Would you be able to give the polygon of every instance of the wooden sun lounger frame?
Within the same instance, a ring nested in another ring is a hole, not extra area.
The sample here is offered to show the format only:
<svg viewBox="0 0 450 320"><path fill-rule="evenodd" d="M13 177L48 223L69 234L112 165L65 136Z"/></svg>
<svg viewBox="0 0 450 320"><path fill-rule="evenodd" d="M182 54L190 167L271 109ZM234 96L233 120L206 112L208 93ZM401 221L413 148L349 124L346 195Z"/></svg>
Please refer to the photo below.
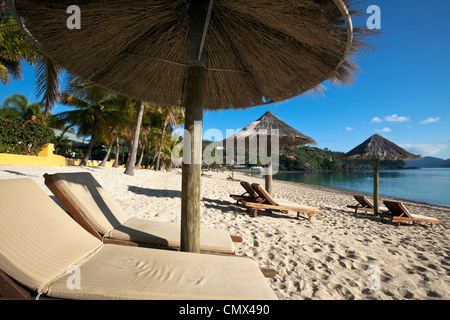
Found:
<svg viewBox="0 0 450 320"><path fill-rule="evenodd" d="M127 246L141 247L168 250L179 251L181 247L175 246L165 246L128 240L124 240L104 237L96 230L76 207L72 202L52 180L52 176L46 173L44 174L45 184L66 209L66 211L77 223L94 236L106 244L111 244ZM272 269L260 267L261 272L268 278L272 278L276 276L276 271ZM224 255L240 257L246 257L244 256L239 256L234 253L221 253L202 250L201 253L206 254ZM239 236L231 235L230 236L233 242L238 243L242 242L243 238Z"/></svg>
<svg viewBox="0 0 450 320"><path fill-rule="evenodd" d="M434 225L442 223L442 221L429 217L422 216L418 217L411 214L404 204L402 202L394 201L384 201L385 206L390 209L388 212L379 214L381 219L386 218L390 219L392 223L394 220L397 222L397 226L400 227L401 223L406 221L417 222L421 222L430 223L432 229ZM395 208L395 213L391 210Z"/></svg>
<svg viewBox="0 0 450 320"><path fill-rule="evenodd" d="M239 195L235 195L231 194L230 197L237 201L237 205L243 201L247 201L260 202L264 201L257 193L252 187L250 183L245 181L240 181L241 186L246 190L243 194Z"/></svg>
<svg viewBox="0 0 450 320"><path fill-rule="evenodd" d="M37 298L40 300L59 300L61 299L52 298L45 295L39 295L34 291L26 288L21 285L16 281L7 275L4 271L0 269L0 300L36 300Z"/></svg>
<svg viewBox="0 0 450 320"><path fill-rule="evenodd" d="M358 213L358 210L363 211L366 213L370 212L374 213L374 207L372 203L365 197L367 196L359 195L355 195L353 196L358 203L357 205L349 205L346 207L353 209L355 209L355 213ZM385 212L389 211L387 209L379 208L379 212Z"/></svg>
<svg viewBox="0 0 450 320"><path fill-rule="evenodd" d="M278 204L263 187L256 183L253 183L251 186L255 192L259 195L261 201L256 202L243 200L241 201L243 206L249 208L253 209L253 217L257 217L258 210L264 209L267 210L274 210L281 211L287 214L289 211L293 211L297 213L297 218L301 218L300 213L304 213L309 217L305 218L310 222L312 221L312 217L318 214L323 213L323 211L313 208L306 207L302 206L286 206Z"/></svg>
<svg viewBox="0 0 450 320"><path fill-rule="evenodd" d="M34 298L31 292L21 286L0 269L0 299L14 299L33 300Z"/></svg>

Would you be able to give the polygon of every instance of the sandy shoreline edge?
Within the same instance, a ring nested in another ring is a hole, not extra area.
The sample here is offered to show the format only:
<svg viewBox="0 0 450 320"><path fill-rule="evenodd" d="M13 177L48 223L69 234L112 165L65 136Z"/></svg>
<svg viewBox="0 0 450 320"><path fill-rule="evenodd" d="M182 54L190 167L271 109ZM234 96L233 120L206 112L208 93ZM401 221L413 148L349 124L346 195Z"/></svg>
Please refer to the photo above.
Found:
<svg viewBox="0 0 450 320"><path fill-rule="evenodd" d="M350 191L295 182L273 180L274 197L321 209L325 212L314 217L311 223L303 219L296 219L295 214L269 213L262 212L254 219L243 209L235 205L229 194L240 194L244 191L238 182L226 180L229 173L210 173L211 177L202 177L202 225L209 228L225 229L234 234L243 236L244 242L236 245L236 253L253 257L262 266L277 269L276 278L267 280L279 298L284 300L311 299L361 300L376 299L390 300L395 299L436 299L441 300L450 298L450 251L448 225L450 214L450 208L407 200L403 200L412 213L430 216L442 220L443 224L430 228L428 224L405 224L400 227L371 215L357 214L345 207L355 202ZM32 178L48 195L53 196L44 183L43 173L72 172L90 172L121 206L125 213L159 221L180 222L181 175L175 172L156 172L149 170L137 170L134 177L123 174L124 169L88 167L49 167L0 165L0 179ZM236 179L264 184L262 179L235 173Z"/></svg>

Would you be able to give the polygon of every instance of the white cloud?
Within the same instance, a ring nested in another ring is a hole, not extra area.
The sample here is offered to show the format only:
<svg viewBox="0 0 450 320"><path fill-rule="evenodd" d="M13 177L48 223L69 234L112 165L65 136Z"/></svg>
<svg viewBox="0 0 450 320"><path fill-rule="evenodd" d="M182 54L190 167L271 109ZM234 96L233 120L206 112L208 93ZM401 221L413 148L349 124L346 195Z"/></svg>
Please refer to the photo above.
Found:
<svg viewBox="0 0 450 320"><path fill-rule="evenodd" d="M392 131L389 127L386 127L382 129L378 129L375 131L382 133L388 133Z"/></svg>
<svg viewBox="0 0 450 320"><path fill-rule="evenodd" d="M429 118L423 121L420 121L420 124L424 125L440 121L441 120L440 117L436 117L436 118L429 117Z"/></svg>
<svg viewBox="0 0 450 320"><path fill-rule="evenodd" d="M443 142L450 142L450 138L446 138L448 139L444 139Z"/></svg>
<svg viewBox="0 0 450 320"><path fill-rule="evenodd" d="M385 121L392 122L400 123L409 121L410 119L410 117L408 117L398 116L397 114L393 114L393 115L385 117Z"/></svg>
<svg viewBox="0 0 450 320"><path fill-rule="evenodd" d="M349 127L346 127L346 130L349 131L353 131L353 128Z"/></svg>
<svg viewBox="0 0 450 320"><path fill-rule="evenodd" d="M374 117L371 121L370 123L379 123L384 121L382 119L378 117Z"/></svg>
<svg viewBox="0 0 450 320"><path fill-rule="evenodd" d="M401 147L412 153L417 154L424 156L432 156L437 154L441 151L448 148L448 145L444 144L402 144Z"/></svg>

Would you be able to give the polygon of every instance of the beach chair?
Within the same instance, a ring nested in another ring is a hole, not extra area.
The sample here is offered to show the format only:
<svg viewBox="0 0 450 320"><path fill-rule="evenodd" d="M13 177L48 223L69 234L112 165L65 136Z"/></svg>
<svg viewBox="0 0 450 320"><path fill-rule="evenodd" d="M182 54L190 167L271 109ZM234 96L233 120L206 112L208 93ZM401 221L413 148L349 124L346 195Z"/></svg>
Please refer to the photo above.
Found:
<svg viewBox="0 0 450 320"><path fill-rule="evenodd" d="M204 173L203 168L201 171L201 176L210 177L212 177L212 174L210 174Z"/></svg>
<svg viewBox="0 0 450 320"><path fill-rule="evenodd" d="M233 179L235 178L230 175L228 175L227 178L227 180L238 182L242 181L238 179Z"/></svg>
<svg viewBox="0 0 450 320"><path fill-rule="evenodd" d="M243 187L245 191L243 194L239 195L230 195L233 199L237 201L237 204L244 200L246 201L261 202L263 201L252 187L250 183L245 181L241 181L240 183L242 187Z"/></svg>
<svg viewBox="0 0 450 320"><path fill-rule="evenodd" d="M309 222L311 222L313 216L324 212L319 210L318 209L293 203L290 202L277 200L272 198L268 192L260 185L256 183L251 184L253 189L259 196L263 200L260 202L254 202L250 201L242 200L242 206L249 208L253 211L253 217L257 217L257 212L262 209L269 210L273 210L285 212L286 214L290 211L293 211L297 213L297 218L299 218L301 213L306 214Z"/></svg>
<svg viewBox="0 0 450 320"><path fill-rule="evenodd" d="M112 243L135 246L141 246L179 250L180 246L180 224L154 221L140 218L130 217L122 211L119 205L89 172L70 173L44 174L45 184L74 219L94 236L106 243ZM242 238L238 236L231 236L227 231L202 228L200 236L200 249L202 253L235 254L233 242L242 242Z"/></svg>
<svg viewBox="0 0 450 320"><path fill-rule="evenodd" d="M360 195L355 195L353 196L358 203L357 205L349 205L346 207L354 209L357 214L358 210L363 211L366 213L370 212L374 213L374 206L366 196ZM385 207L379 207L379 212L388 212L389 210Z"/></svg>
<svg viewBox="0 0 450 320"><path fill-rule="evenodd" d="M384 213L380 214L381 219L385 218L392 219L390 220L398 222L398 226L400 226L401 222L405 221L430 223L432 229L435 225L443 222L438 219L421 215L411 214L406 207L402 202L392 201L384 201L385 206L387 207L389 211Z"/></svg>
<svg viewBox="0 0 450 320"><path fill-rule="evenodd" d="M103 299L214 300L235 300L276 299L276 296L253 259L222 255L212 255L105 244L85 230L75 221L30 178L24 179L0 180L0 294L1 298L24 299L43 298L83 300L88 299Z"/></svg>

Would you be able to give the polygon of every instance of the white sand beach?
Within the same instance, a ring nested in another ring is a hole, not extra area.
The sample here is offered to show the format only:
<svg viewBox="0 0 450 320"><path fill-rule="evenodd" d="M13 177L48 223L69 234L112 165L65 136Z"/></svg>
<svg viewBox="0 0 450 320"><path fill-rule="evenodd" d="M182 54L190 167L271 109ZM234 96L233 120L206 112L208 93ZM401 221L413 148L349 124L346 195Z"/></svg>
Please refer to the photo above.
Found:
<svg viewBox="0 0 450 320"><path fill-rule="evenodd" d="M431 229L428 224L404 224L400 227L386 220L382 223L379 218L372 215L356 214L345 206L355 203L351 192L342 191L293 183L273 181L274 197L321 209L324 213L314 216L311 223L304 219L297 219L295 213L268 213L261 211L255 219L243 209L235 205L229 194L242 194L244 191L239 183L227 180L228 173L211 173L212 177L202 177L202 225L209 228L226 229L229 233L242 236L244 242L235 244L237 254L251 256L263 267L277 269L277 276L267 280L280 300L316 299L320 300L375 299L389 300L394 299L437 299L442 300L450 298L450 247L449 234L450 208L403 201L411 212L440 219L444 222ZM53 196L44 183L43 173L89 171L118 202L127 214L160 221L180 222L181 192L181 174L175 172L157 172L150 170L136 170L134 177L123 174L124 169L89 167L46 167L9 165L0 167L0 179L32 178L48 195ZM235 173L234 178L264 184L264 180ZM378 283L375 273L367 271L369 267L380 272Z"/></svg>

